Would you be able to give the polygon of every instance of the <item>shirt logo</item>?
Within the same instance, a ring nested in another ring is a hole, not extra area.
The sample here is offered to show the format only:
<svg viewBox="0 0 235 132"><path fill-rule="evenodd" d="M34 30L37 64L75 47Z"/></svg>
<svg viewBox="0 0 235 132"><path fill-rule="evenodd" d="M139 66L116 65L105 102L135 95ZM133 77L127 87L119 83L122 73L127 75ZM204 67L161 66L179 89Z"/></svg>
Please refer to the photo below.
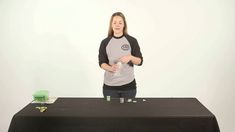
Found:
<svg viewBox="0 0 235 132"><path fill-rule="evenodd" d="M130 49L130 46L127 44L123 44L121 47L122 50L126 51Z"/></svg>

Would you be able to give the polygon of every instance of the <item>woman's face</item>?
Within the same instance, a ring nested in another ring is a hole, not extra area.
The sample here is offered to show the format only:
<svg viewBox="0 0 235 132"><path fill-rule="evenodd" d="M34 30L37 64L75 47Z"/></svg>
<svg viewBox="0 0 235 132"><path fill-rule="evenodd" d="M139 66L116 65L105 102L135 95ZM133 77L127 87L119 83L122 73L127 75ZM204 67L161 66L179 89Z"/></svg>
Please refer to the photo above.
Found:
<svg viewBox="0 0 235 132"><path fill-rule="evenodd" d="M112 24L112 28L114 32L115 35L122 35L123 33L124 26L124 22L122 18L123 17L118 16L114 16L116 17L113 17Z"/></svg>

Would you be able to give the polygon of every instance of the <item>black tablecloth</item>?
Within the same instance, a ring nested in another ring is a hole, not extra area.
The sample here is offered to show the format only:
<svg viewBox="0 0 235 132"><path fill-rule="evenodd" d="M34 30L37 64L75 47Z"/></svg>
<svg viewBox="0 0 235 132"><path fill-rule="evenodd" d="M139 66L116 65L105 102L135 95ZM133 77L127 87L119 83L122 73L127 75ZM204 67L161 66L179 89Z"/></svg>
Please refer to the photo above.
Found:
<svg viewBox="0 0 235 132"><path fill-rule="evenodd" d="M126 102L122 105L118 99L111 99L110 103L101 98L58 98L54 104L47 105L47 110L41 113L36 107L41 105L31 103L13 116L9 129L9 132L220 132L215 116L195 98L146 98L144 102L142 98L137 98L135 103L131 102L131 103Z"/></svg>

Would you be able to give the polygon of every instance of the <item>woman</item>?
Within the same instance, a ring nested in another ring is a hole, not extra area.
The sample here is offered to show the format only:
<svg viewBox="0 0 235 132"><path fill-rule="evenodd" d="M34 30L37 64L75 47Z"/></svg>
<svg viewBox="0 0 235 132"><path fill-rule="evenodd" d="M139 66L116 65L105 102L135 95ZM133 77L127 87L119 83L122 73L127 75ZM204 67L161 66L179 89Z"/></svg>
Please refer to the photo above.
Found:
<svg viewBox="0 0 235 132"><path fill-rule="evenodd" d="M140 48L136 39L127 33L127 24L124 15L120 12L115 12L111 17L109 27L108 37L104 39L101 43L99 50L99 64L101 68L105 70L104 79L103 89L103 93L104 97L109 96L113 98L121 98L119 97L128 98L135 98L136 94L136 84L134 76L134 65L142 65L143 61L142 52L141 54Z"/></svg>

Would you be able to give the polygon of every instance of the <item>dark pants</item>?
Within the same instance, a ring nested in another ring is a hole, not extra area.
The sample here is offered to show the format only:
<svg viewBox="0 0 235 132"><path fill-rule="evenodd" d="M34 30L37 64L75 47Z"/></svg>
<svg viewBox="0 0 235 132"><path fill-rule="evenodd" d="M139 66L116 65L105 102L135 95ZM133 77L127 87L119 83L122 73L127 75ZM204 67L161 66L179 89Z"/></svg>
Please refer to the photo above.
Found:
<svg viewBox="0 0 235 132"><path fill-rule="evenodd" d="M111 89L113 90L103 89L103 95L106 99L107 96L111 96L111 98L118 98L122 97L127 98L135 98L136 94L136 89L124 90L117 90Z"/></svg>

